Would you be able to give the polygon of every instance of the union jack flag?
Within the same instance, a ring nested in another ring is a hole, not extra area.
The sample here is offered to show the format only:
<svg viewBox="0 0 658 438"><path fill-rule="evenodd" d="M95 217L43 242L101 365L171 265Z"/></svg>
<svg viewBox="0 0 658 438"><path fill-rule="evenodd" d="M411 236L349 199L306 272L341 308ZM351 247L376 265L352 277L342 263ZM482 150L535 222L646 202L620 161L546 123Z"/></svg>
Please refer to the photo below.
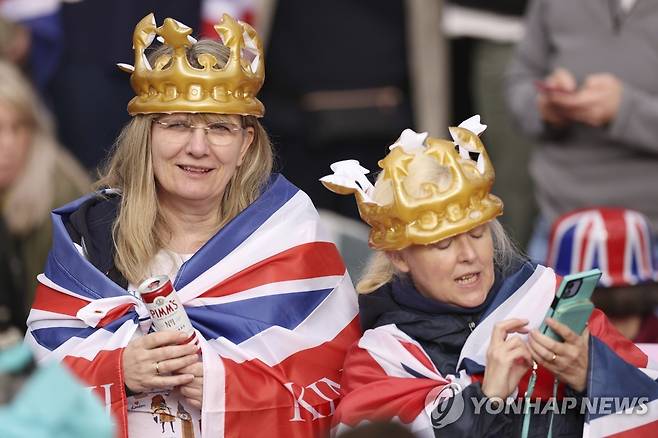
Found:
<svg viewBox="0 0 658 438"><path fill-rule="evenodd" d="M274 176L265 190L255 202L221 230L181 267L173 284L200 338L204 368L204 386L202 420L204 437L262 436L285 437L321 436L327 432L338 399L340 374L346 350L359 336L356 297L351 281L334 244L327 240L318 225L318 216L309 198L281 176ZM80 255L65 228L68 215L79 207L88 197L74 202L53 212L54 243L29 317L26 339L40 361L51 360L63 361L103 398L116 419L120 437L127 437L126 401L121 364L121 352L132 338L148 331L148 312L141 301L113 282Z"/></svg>
<svg viewBox="0 0 658 438"><path fill-rule="evenodd" d="M646 218L639 212L618 208L594 208L581 210L562 216L554 223L550 237L547 264L552 267L561 275L597 268L602 271L601 284L606 287L632 285L648 281L658 280L656 261L653 252L651 229Z"/></svg>
<svg viewBox="0 0 658 438"><path fill-rule="evenodd" d="M442 375L420 343L410 337L393 324L378 327L366 331L358 343L351 348L346 358L344 375L341 384L344 395L334 418L334 431L338 433L369 421L393 420L406 425L420 438L434 438L435 431L458 421L468 407L460 391L471 384L482 380L487 361L486 355L494 323L511 318L524 318L529 320L528 328L538 328L554 297L557 278L551 269L538 265L534 271L522 273L503 286L463 346L455 375ZM656 436L658 431L658 367L638 348L616 331L600 310L595 310L588 324L591 335L590 360L586 398L597 404L606 401L606 409L585 412L584 437L614 437ZM533 397L545 401L553 396L553 375L540 365ZM624 409L624 397L630 398L630 403L644 403L643 408L634 412ZM530 372L520 380L516 393L520 399L527 388ZM565 389L560 385L557 398L562 399ZM444 409L437 415L433 414L440 404ZM461 426L476 429L473 422Z"/></svg>

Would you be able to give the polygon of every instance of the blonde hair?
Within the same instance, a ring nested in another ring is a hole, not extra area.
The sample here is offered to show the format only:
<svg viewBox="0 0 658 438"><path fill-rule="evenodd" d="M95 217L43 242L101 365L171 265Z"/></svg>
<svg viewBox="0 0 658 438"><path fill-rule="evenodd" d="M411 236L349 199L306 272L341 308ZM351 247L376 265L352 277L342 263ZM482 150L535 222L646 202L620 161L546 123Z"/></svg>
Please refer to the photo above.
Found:
<svg viewBox="0 0 658 438"><path fill-rule="evenodd" d="M413 196L418 197L425 195L429 189L427 183L437 184L440 190L445 190L450 184L452 176L448 169L440 164L435 160L421 153L416 153L409 166L408 176L402 182L405 190ZM385 251L376 251L370 258L356 287L357 292L364 294L372 292L401 274L395 267ZM497 219L492 219L488 224L492 237L494 249L494 265L499 271L504 271L514 264L516 260L522 260L523 256ZM375 184L374 199L381 204L388 204L393 202L393 192L388 180L383 180L381 173Z"/></svg>
<svg viewBox="0 0 658 438"><path fill-rule="evenodd" d="M53 121L29 82L15 66L5 61L0 61L0 101L11 107L23 118L29 129L30 141L28 156L24 167L18 176L7 188L2 213L10 233L17 235L25 235L48 219L56 197L54 181L56 168L64 169L69 180L80 193L89 191L91 182L87 173L64 148L60 146L55 137Z"/></svg>
<svg viewBox="0 0 658 438"><path fill-rule="evenodd" d="M119 213L113 225L113 233L115 252L114 261L117 268L131 284L139 284L147 273L149 264L158 251L163 247L171 235L171 231L161 211L157 196L155 178L152 164L151 143L151 130L152 120L159 115L137 115L124 127L117 140L96 187L109 187L121 189L123 193ZM242 127L251 127L254 132L254 138L245 155L242 163L226 186L217 208L218 228L222 227L257 199L267 182L273 168L273 152L270 140L264 128L254 116L241 116ZM187 50L193 61L201 53L223 54L226 47L215 41L200 41ZM203 114L197 116L205 118L223 117L215 114ZM160 53L156 51L149 56L156 57ZM227 57L219 56L220 62Z"/></svg>

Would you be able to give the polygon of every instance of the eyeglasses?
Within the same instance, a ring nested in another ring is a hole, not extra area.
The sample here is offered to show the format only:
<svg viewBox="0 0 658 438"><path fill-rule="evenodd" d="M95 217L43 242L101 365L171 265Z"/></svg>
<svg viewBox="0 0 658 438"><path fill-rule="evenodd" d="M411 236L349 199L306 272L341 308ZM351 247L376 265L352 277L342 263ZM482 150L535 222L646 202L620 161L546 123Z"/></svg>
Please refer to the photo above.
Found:
<svg viewBox="0 0 658 438"><path fill-rule="evenodd" d="M218 146L224 146L228 145L234 140L236 133L245 128L232 123L217 122L206 125L194 125L187 121L176 121L166 122L158 120L152 120L167 133L169 140L173 143L184 143L188 141L195 129L203 129L210 144Z"/></svg>

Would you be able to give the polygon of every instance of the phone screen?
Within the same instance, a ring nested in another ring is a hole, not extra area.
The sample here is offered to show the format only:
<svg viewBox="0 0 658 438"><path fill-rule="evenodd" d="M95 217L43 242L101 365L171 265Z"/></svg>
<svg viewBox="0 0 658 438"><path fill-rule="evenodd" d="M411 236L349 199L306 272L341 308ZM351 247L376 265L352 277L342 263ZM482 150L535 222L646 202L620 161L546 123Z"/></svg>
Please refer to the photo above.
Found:
<svg viewBox="0 0 658 438"><path fill-rule="evenodd" d="M593 309L593 305L590 300L591 295L595 288L601 275L601 271L597 269L565 276L546 315L565 325L578 334L582 332ZM560 341L561 337L556 334L543 322L540 331L552 338Z"/></svg>

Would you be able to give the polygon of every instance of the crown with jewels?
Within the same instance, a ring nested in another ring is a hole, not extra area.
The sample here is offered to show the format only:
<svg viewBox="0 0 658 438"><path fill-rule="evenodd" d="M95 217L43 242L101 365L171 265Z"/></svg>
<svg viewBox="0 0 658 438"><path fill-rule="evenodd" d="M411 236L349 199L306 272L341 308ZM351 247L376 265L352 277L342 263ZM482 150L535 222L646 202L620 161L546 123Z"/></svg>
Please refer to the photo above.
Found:
<svg viewBox="0 0 658 438"><path fill-rule="evenodd" d="M135 52L135 65L119 64L121 69L131 74L131 85L137 95L128 103L128 112L132 115L138 114L183 112L252 115L262 118L265 106L255 97L264 82L263 46L256 32L249 24L237 21L226 13L214 27L222 42L231 51L226 66L219 67L218 60L213 54L205 53L198 56L199 68L192 66L186 56L186 49L197 41L190 36L192 29L171 18L166 18L161 26L157 27L154 15L150 13L136 25L133 36L133 48ZM160 55L151 65L144 52L157 36L166 45L172 49L172 53Z"/></svg>
<svg viewBox="0 0 658 438"><path fill-rule="evenodd" d="M487 222L502 214L503 206L502 201L490 193L494 180L494 170L487 153L478 135L486 126L479 124L479 116L475 116L456 127L450 128L451 141L427 137L427 133L418 134L408 128L390 148L390 153L378 163L383 172L377 184L389 184L392 190L392 201L384 204L374 200L375 188L365 176L370 172L354 160L346 160L330 165L334 174L323 177L320 181L331 191L342 195L355 194L361 218L371 226L369 242L371 247L381 250L399 250L415 244L427 245L460 234ZM421 194L413 195L405 189L404 181L410 174L410 165L417 154L423 154L436 162L445 173L444 184L434 181L420 182Z"/></svg>

